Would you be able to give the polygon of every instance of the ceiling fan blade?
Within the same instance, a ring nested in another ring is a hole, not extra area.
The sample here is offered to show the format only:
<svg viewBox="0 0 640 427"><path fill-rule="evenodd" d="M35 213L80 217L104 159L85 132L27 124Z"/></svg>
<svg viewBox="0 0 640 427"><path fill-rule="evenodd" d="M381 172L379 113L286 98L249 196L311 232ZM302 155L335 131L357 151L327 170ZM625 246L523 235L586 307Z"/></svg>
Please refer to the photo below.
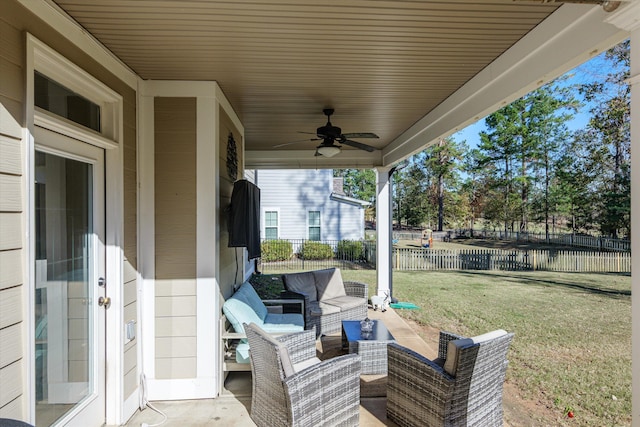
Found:
<svg viewBox="0 0 640 427"><path fill-rule="evenodd" d="M285 146L303 142L317 141L321 139L317 138L312 138L310 139L308 138L306 139L294 141L289 142L273 146L272 148L277 148Z"/></svg>
<svg viewBox="0 0 640 427"><path fill-rule="evenodd" d="M377 139L380 137L374 133L366 132L362 132L364 133L345 133L341 135L345 138L373 138Z"/></svg>
<svg viewBox="0 0 640 427"><path fill-rule="evenodd" d="M360 149L370 152L374 152L375 148L365 144L347 139L342 139L341 138L340 143L346 145Z"/></svg>

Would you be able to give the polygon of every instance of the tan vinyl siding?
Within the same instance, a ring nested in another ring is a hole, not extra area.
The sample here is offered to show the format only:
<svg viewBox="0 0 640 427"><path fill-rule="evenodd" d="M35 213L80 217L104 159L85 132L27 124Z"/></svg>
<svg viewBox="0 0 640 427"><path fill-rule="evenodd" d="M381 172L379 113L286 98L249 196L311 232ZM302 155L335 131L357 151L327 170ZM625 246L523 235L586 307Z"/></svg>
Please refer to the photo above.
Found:
<svg viewBox="0 0 640 427"><path fill-rule="evenodd" d="M22 250L9 250L7 251L0 251L0 290L19 285L23 282L22 261Z"/></svg>
<svg viewBox="0 0 640 427"><path fill-rule="evenodd" d="M0 250L20 249L22 245L22 227L23 215L20 213L10 213L0 212Z"/></svg>
<svg viewBox="0 0 640 427"><path fill-rule="evenodd" d="M26 294L23 285L24 256L23 241L25 219L23 209L24 201L23 188L24 171L22 133L24 102L24 70L23 66L24 44L22 33L0 14L0 94L0 344L0 417L7 417L23 419L25 406L23 397L26 390L23 381L26 366L23 362L24 342L24 320L23 305Z"/></svg>
<svg viewBox="0 0 640 427"><path fill-rule="evenodd" d="M196 329L183 325L196 323L196 98L155 98L155 133L154 137L155 165L155 260L156 298L155 305L156 327L156 379L196 378Z"/></svg>
<svg viewBox="0 0 640 427"><path fill-rule="evenodd" d="M123 370L124 374L123 384L124 390L124 396L127 397L131 395L136 389L138 384L137 367L137 345L135 340L130 342L125 346Z"/></svg>
<svg viewBox="0 0 640 427"><path fill-rule="evenodd" d="M7 174L20 175L22 170L22 164L21 141L1 135L0 136L0 171Z"/></svg>
<svg viewBox="0 0 640 427"><path fill-rule="evenodd" d="M3 387L0 387L0 408L1 408L18 398L23 394L23 364L21 359L0 369L0 383Z"/></svg>
<svg viewBox="0 0 640 427"><path fill-rule="evenodd" d="M22 181L20 176L10 175L0 175L0 193L2 196L0 199L0 211L7 212L20 212L22 208L22 192L21 183Z"/></svg>
<svg viewBox="0 0 640 427"><path fill-rule="evenodd" d="M22 393L21 395L0 408L0 418L18 419L22 419L23 407L25 407L24 399L24 395Z"/></svg>
<svg viewBox="0 0 640 427"><path fill-rule="evenodd" d="M0 342L3 343L0 347L0 367L5 367L21 358L22 354L22 347L21 324L15 324L0 330Z"/></svg>
<svg viewBox="0 0 640 427"><path fill-rule="evenodd" d="M187 358L158 358L156 361L156 378L161 379L191 378L195 378L197 374L196 368L197 362L196 357L189 357Z"/></svg>

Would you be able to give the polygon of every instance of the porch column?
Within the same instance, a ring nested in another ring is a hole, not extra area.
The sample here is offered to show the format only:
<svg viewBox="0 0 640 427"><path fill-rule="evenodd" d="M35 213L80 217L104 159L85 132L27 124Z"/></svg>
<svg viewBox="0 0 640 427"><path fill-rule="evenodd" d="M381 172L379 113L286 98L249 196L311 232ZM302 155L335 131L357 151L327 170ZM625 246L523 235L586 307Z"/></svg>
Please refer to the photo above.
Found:
<svg viewBox="0 0 640 427"><path fill-rule="evenodd" d="M383 297L392 294L392 270L391 266L392 248L392 196L390 176L391 167L376 167L376 187L377 191L376 206L377 269L377 295Z"/></svg>
<svg viewBox="0 0 640 427"><path fill-rule="evenodd" d="M608 15L605 21L630 32L630 74L629 81L631 85L631 109L630 113L631 141L631 225L632 232L631 245L632 266L640 265L640 239L637 234L640 229L640 2L633 2L622 6L612 14ZM632 267L631 291L632 312L632 426L640 426L640 273Z"/></svg>
<svg viewBox="0 0 640 427"><path fill-rule="evenodd" d="M630 39L630 53L631 57L630 70L631 94L631 228L633 232L631 238L631 247L632 265L640 266L640 240L638 232L640 228L640 29L636 24L636 28L632 31ZM632 426L640 426L640 273L632 267L632 276L631 280L632 288L631 298L632 320ZM640 15L640 10L636 7L636 20Z"/></svg>

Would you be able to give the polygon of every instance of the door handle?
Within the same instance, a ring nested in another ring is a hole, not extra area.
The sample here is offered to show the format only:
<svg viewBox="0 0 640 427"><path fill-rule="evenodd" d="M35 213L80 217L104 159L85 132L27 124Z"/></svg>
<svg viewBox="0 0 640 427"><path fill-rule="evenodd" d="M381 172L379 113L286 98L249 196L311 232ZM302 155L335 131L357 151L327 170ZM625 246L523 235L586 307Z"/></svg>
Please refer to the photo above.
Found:
<svg viewBox="0 0 640 427"><path fill-rule="evenodd" d="M98 305L100 306L104 306L105 310L110 308L111 301L110 297L104 297L100 296L98 300Z"/></svg>

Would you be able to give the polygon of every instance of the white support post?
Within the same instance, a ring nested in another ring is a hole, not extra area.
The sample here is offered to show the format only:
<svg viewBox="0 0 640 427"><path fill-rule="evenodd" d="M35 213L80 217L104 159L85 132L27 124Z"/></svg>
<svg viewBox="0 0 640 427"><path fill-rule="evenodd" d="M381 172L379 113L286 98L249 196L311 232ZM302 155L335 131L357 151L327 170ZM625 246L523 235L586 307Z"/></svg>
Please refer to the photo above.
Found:
<svg viewBox="0 0 640 427"><path fill-rule="evenodd" d="M390 174L391 168L387 167L378 167L376 170L376 188L377 192L376 205L376 226L377 248L377 295L384 298L387 295L391 295L392 289L392 218L391 214L392 210L392 196Z"/></svg>
<svg viewBox="0 0 640 427"><path fill-rule="evenodd" d="M630 78L631 84L631 228L634 232L631 239L632 265L640 265L640 240L637 233L640 228L640 28L632 32L630 40L631 52ZM632 426L640 426L640 274L633 269L631 281L632 289L631 295L632 305Z"/></svg>
<svg viewBox="0 0 640 427"><path fill-rule="evenodd" d="M631 141L631 226L632 233L631 246L632 265L640 265L640 241L637 237L640 226L640 3L632 2L621 7L607 17L604 21L630 32L630 73L629 82L631 86L631 109L630 113ZM632 426L640 426L640 275L637 270L632 269L631 285L632 321Z"/></svg>

